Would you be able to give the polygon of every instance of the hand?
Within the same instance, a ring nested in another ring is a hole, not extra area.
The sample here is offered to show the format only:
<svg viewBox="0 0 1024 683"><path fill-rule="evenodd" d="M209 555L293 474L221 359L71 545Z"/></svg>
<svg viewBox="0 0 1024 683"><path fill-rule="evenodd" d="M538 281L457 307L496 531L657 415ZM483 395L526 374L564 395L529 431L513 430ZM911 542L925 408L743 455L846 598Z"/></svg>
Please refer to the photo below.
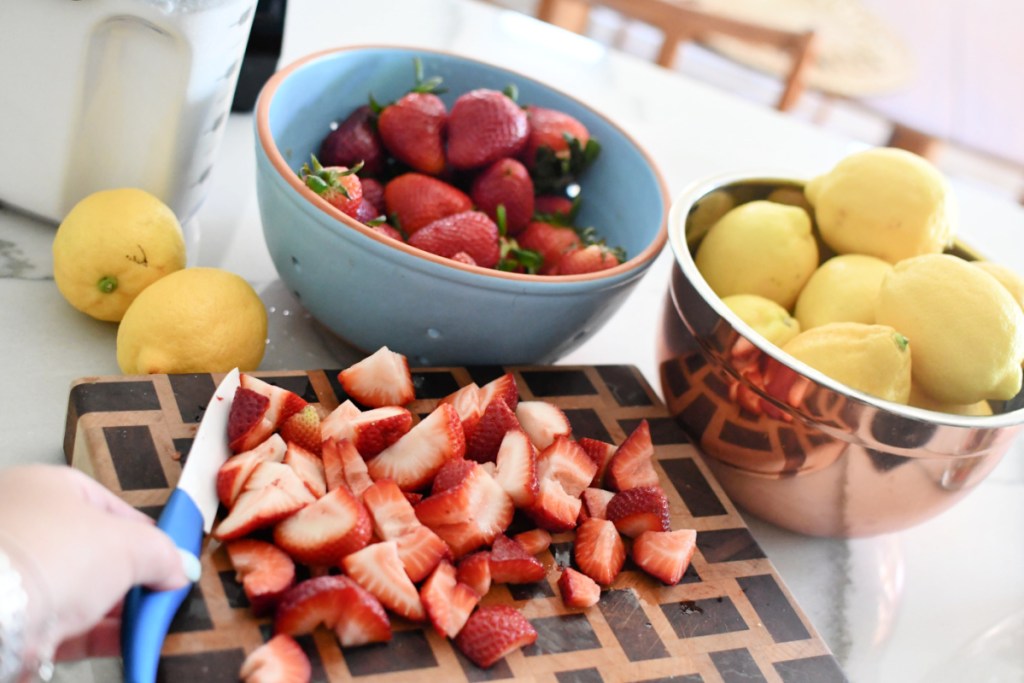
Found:
<svg viewBox="0 0 1024 683"><path fill-rule="evenodd" d="M114 655L119 652L120 604L127 591L136 583L158 590L179 589L188 583L176 545L151 520L85 474L68 467L35 465L0 471L0 550L7 551L22 573L23 583L38 582L44 597L48 596L56 623L56 643L61 645L58 654L61 658Z"/></svg>

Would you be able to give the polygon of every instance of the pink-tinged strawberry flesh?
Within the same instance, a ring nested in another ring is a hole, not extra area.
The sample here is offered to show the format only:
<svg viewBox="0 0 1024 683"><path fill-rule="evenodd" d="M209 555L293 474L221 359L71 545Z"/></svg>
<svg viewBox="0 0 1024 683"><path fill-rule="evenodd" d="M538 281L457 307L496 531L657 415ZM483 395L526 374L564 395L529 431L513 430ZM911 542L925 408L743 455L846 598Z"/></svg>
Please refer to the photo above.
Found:
<svg viewBox="0 0 1024 683"><path fill-rule="evenodd" d="M536 641L538 635L531 623L515 608L505 605L480 606L469 618L466 624L455 640L455 645L468 658L481 668L489 668L510 653Z"/></svg>
<svg viewBox="0 0 1024 683"><path fill-rule="evenodd" d="M244 538L225 543L225 549L238 578L241 582L252 611L256 616L261 616L273 610L280 598L293 585L295 578L295 566L293 560L283 551L267 541Z"/></svg>
<svg viewBox="0 0 1024 683"><path fill-rule="evenodd" d="M268 641L248 654L240 667L239 678L243 683L308 683L311 677L312 667L309 659L299 644L290 636L282 634L273 637Z"/></svg>

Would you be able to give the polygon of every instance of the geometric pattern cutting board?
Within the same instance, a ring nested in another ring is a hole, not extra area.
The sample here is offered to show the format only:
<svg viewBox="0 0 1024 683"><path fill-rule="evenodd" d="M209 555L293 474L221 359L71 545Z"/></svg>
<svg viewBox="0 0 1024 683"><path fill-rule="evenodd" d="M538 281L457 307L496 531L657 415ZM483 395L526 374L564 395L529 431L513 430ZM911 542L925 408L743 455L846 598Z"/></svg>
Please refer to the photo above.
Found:
<svg viewBox="0 0 1024 683"><path fill-rule="evenodd" d="M489 670L479 669L430 628L393 618L393 641L342 651L331 633L324 630L298 639L312 660L314 682L484 681L512 679L576 683L631 681L694 683L846 681L839 665L782 582L734 507L639 371L630 365L439 368L413 369L417 399L409 408L420 416L429 413L440 399L470 381L482 385L508 370L514 373L522 400L540 399L556 404L568 415L576 438L586 436L620 444L643 418L650 424L658 473L670 502L672 528L696 528L698 549L679 585L667 587L638 570L630 561L598 604L584 611L565 608L555 585L560 567L573 563L572 532L555 535L551 548L539 557L548 569L547 579L530 585L494 585L484 603L508 603L521 610L539 633L536 643L505 658ZM131 504L156 517L178 479L200 419L221 374L83 377L70 390L64 447L68 463L87 472ZM270 637L270 618L254 619L224 551L217 542L207 538L202 555L203 575L172 623L164 648L157 680L167 683L235 681L244 656ZM347 397L336 380L337 370L252 372L330 411Z"/></svg>

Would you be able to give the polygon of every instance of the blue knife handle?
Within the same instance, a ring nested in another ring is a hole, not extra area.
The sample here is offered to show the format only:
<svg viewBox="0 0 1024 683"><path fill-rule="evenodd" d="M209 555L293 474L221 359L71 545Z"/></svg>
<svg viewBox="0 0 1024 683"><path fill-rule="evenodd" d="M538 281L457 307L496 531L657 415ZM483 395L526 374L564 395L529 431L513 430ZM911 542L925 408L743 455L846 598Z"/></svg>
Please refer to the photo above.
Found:
<svg viewBox="0 0 1024 683"><path fill-rule="evenodd" d="M126 683L154 683L163 642L172 619L193 586L189 585L181 589L168 591L154 591L138 586L131 589L125 599L122 617L121 643L124 662L124 674ZM178 547L189 551L199 558L204 532L203 517L196 505L184 490L174 489L158 520L157 526L168 534Z"/></svg>

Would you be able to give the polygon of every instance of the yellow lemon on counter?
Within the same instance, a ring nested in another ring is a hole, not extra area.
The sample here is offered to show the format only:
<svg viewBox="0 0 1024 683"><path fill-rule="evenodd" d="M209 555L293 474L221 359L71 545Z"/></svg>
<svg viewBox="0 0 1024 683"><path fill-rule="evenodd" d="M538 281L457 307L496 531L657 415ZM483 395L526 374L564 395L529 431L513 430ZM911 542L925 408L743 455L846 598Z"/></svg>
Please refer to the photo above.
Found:
<svg viewBox="0 0 1024 683"><path fill-rule="evenodd" d="M117 337L117 361L123 373L130 374L226 372L235 367L243 371L256 369L262 360L266 346L267 322L266 309L258 295L248 283L238 275L217 268L188 268L171 274L150 285L132 301L119 326Z"/></svg>
<svg viewBox="0 0 1024 683"><path fill-rule="evenodd" d="M912 382L910 396L908 402L910 406L938 412L969 416L991 416L993 411L989 403L984 400L970 404L950 404L937 401L923 392L917 384Z"/></svg>
<svg viewBox="0 0 1024 683"><path fill-rule="evenodd" d="M906 404L910 396L912 376L911 350L907 339L890 326L848 322L836 322L816 327L802 332L783 347L784 351L833 379L861 392L897 403Z"/></svg>
<svg viewBox="0 0 1024 683"><path fill-rule="evenodd" d="M714 292L722 298L736 294L755 294L774 301L786 309L791 309L800 291L818 265L818 250L808 214L801 208L762 200L742 204L730 210L712 226L696 251L695 264Z"/></svg>
<svg viewBox="0 0 1024 683"><path fill-rule="evenodd" d="M988 273L997 279L1010 293L1020 306L1024 309L1024 277L1020 276L1016 271L1004 265L989 261L970 261L970 263Z"/></svg>
<svg viewBox="0 0 1024 683"><path fill-rule="evenodd" d="M838 253L857 253L875 256L891 263L922 254L939 253L952 242L955 230L955 203L946 179L931 163L916 154L895 148L874 148L847 156L830 171L811 180L805 185L805 194L813 207L820 234L825 243Z"/></svg>
<svg viewBox="0 0 1024 683"><path fill-rule="evenodd" d="M914 349L913 375L921 390L939 402L951 404L972 404L984 399L1010 399L1020 391L1022 383L1021 363L1024 359L1024 312L1007 290L993 277L962 259L949 255L937 254L916 257L897 263L880 288L876 316L878 323L892 326L910 339Z"/></svg>
<svg viewBox="0 0 1024 683"><path fill-rule="evenodd" d="M891 264L875 257L858 254L845 254L828 259L813 273L797 299L794 314L804 330L832 322L856 322L871 324L875 323L875 311L878 292L885 275L893 269Z"/></svg>
<svg viewBox="0 0 1024 683"><path fill-rule="evenodd" d="M121 188L96 192L79 201L66 216L58 228L52 246L55 283L62 295L75 308L99 320L119 321L136 296L153 282L184 267L186 262L185 243L179 222L170 208L150 193L134 188Z"/></svg>
<svg viewBox="0 0 1024 683"><path fill-rule="evenodd" d="M778 303L757 295L742 294L724 297L722 301L746 323L771 343L781 347L801 331L800 324L783 308Z"/></svg>

